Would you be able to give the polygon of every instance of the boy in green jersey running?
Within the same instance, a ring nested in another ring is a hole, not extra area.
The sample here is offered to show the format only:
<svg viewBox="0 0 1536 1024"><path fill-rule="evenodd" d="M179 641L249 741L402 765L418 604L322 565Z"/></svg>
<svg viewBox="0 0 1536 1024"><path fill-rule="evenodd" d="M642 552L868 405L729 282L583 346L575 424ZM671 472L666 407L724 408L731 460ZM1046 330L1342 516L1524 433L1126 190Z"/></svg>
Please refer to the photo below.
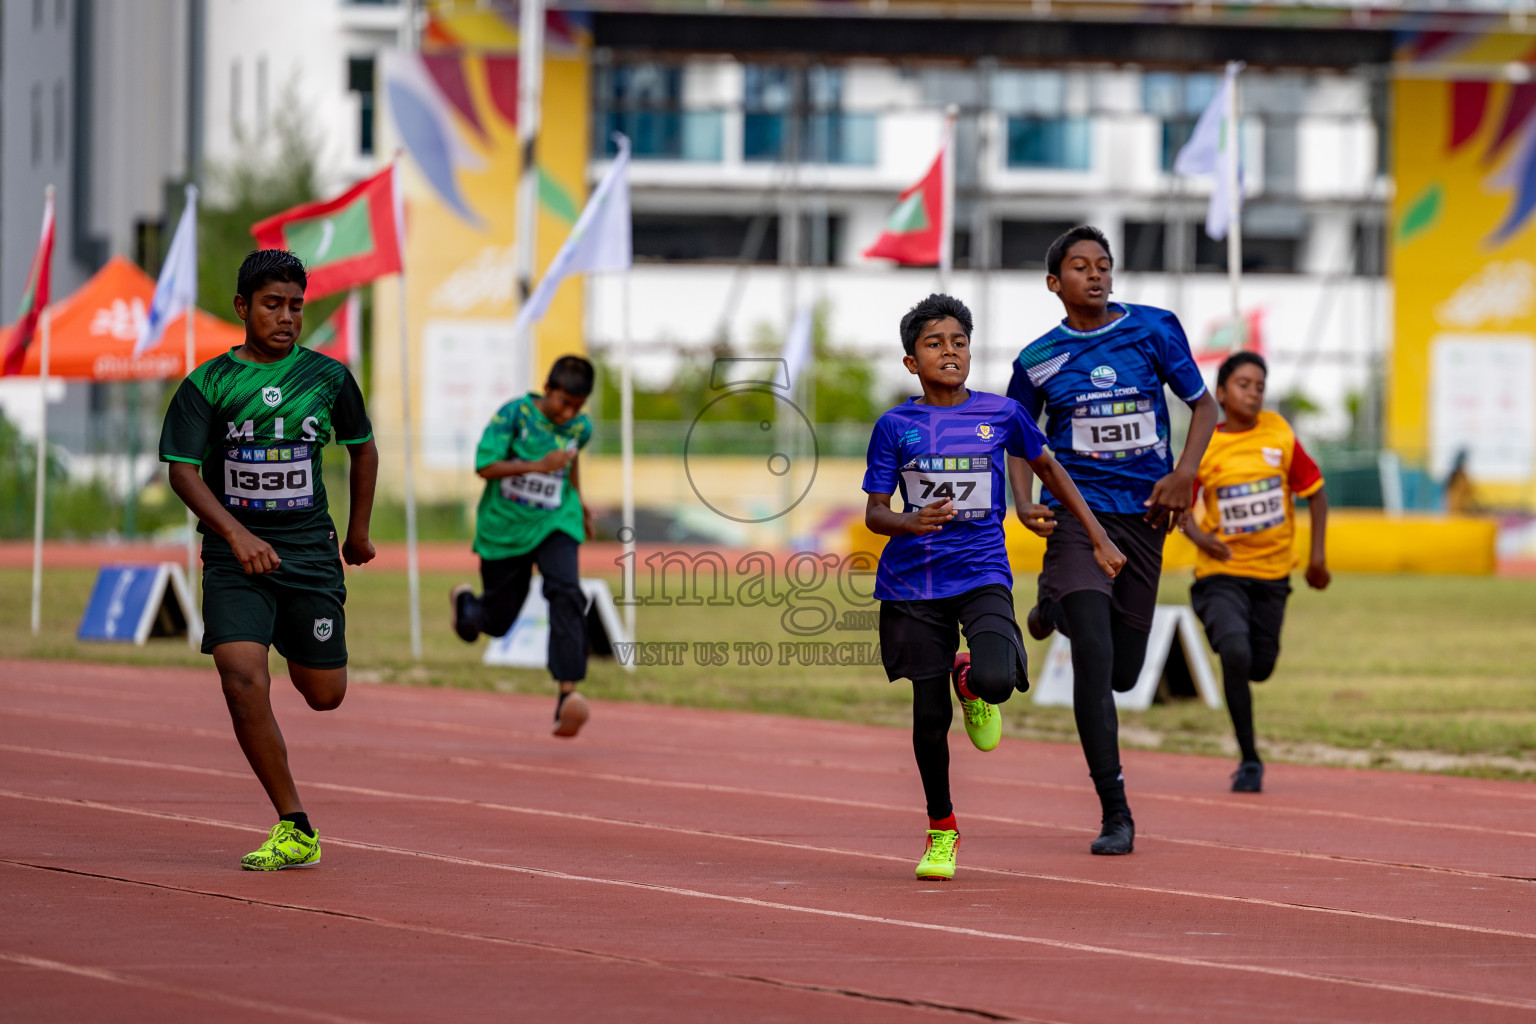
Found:
<svg viewBox="0 0 1536 1024"><path fill-rule="evenodd" d="M474 551L480 556L483 594L477 596L469 583L456 586L450 594L453 629L467 643L483 634L500 637L511 628L528 594L533 566L538 565L549 607L548 667L559 688L553 735L574 737L589 716L588 703L575 689L587 672L586 602L579 585L578 546L591 532L591 515L580 496L577 454L592 439L592 423L581 411L593 388L594 374L591 362L578 356L562 356L552 365L542 395L531 393L504 405L489 422L476 452L476 473L487 482L478 507Z"/></svg>
<svg viewBox="0 0 1536 1024"><path fill-rule="evenodd" d="M321 846L299 799L287 762L286 747L270 706L269 645L287 659L292 682L314 710L332 710L342 703L347 686L343 570L321 476L322 447L332 435L351 452L349 524L339 552L349 565L364 564L375 556L368 532L379 458L361 393L345 363L296 345L302 329L306 274L301 260L284 250L252 252L240 266L234 308L245 325L245 343L195 368L180 385L166 414L159 449L175 493L198 516L203 539L203 652L213 655L238 742L280 817L265 843L240 862L249 871L318 865Z"/></svg>

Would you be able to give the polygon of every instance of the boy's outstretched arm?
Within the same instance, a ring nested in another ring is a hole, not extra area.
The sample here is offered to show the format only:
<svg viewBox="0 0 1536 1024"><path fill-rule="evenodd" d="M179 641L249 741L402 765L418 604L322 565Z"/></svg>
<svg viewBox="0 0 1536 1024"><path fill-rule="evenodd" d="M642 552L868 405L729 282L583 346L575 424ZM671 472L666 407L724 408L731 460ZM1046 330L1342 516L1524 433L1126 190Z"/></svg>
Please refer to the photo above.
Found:
<svg viewBox="0 0 1536 1024"><path fill-rule="evenodd" d="M1308 498L1311 534L1309 565L1305 572L1306 581L1312 588L1321 590L1327 587L1331 581L1331 574L1326 565L1326 534L1328 506L1324 488L1320 488Z"/></svg>
<svg viewBox="0 0 1536 1024"><path fill-rule="evenodd" d="M1155 484L1151 495L1146 503L1148 510L1144 518L1155 527L1162 527L1171 532L1178 524L1183 514L1193 503L1194 486L1201 460L1217 425L1218 404L1208 389L1190 405L1193 414L1184 448L1172 473L1166 475Z"/></svg>
<svg viewBox="0 0 1536 1024"><path fill-rule="evenodd" d="M868 497L866 508L866 526L873 532L890 537L907 533L922 534L937 532L954 516L953 503L948 499L943 499L917 509L896 513L890 507L892 495L870 493Z"/></svg>
<svg viewBox="0 0 1536 1024"><path fill-rule="evenodd" d="M228 542L235 556L248 574L264 574L275 570L280 565L280 559L271 545L257 537L236 520L220 503L200 475L200 467L189 462L173 461L169 464L169 482L173 491L204 525Z"/></svg>
<svg viewBox="0 0 1536 1024"><path fill-rule="evenodd" d="M1108 577L1114 578L1126 562L1126 557L1111 540L1080 494L1074 482L1050 452L1042 450L1038 458L1030 461L1030 465L1041 478L1042 482L1072 515L1080 521L1088 533L1092 543L1096 561Z"/></svg>
<svg viewBox="0 0 1536 1024"><path fill-rule="evenodd" d="M538 460L529 461L516 459L503 459L488 464L478 470L477 474L483 479L489 480L534 473L553 473L565 468L573 462L576 456L574 452L563 449L554 449Z"/></svg>
<svg viewBox="0 0 1536 1024"><path fill-rule="evenodd" d="M1033 502L1033 472L1028 462L1021 457L1009 454L1007 458L1007 471L1014 508L1018 518L1030 531L1043 538L1049 537L1056 527L1055 512L1049 505Z"/></svg>
<svg viewBox="0 0 1536 1024"><path fill-rule="evenodd" d="M348 526L341 552L347 564L360 565L372 560L376 552L370 538L371 514L375 495L379 461L378 450L374 439L370 437L365 442L346 446L350 451L349 492L350 496Z"/></svg>

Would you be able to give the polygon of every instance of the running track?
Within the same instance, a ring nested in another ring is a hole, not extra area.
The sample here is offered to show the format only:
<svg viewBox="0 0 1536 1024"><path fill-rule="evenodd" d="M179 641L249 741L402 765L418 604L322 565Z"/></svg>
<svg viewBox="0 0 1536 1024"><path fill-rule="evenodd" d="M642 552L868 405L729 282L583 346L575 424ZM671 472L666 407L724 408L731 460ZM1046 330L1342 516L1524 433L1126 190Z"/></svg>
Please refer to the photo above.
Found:
<svg viewBox="0 0 1536 1024"><path fill-rule="evenodd" d="M550 699L358 685L338 712L310 713L286 684L274 688L296 775L325 845L321 868L267 875L237 871L237 857L259 843L270 813L233 740L212 673L0 660L0 1019L23 1021L837 1021L1224 1021L1536 1022L1536 787L1512 783L1275 765L1262 797L1227 794L1225 761L1131 751L1127 762L1140 833L1130 858L1089 857L1096 809L1076 747L1009 740L985 756L953 736L956 799L963 833L960 880L945 885L912 878L924 819L905 732L887 728L598 702L586 732L570 743L546 736Z"/></svg>

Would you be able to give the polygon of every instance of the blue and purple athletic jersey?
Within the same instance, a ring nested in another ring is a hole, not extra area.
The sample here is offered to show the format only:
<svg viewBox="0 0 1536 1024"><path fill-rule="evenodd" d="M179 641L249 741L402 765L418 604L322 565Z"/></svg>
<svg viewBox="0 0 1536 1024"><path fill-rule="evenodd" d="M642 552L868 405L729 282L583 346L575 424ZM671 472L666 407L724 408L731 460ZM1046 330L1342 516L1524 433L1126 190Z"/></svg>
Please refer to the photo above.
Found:
<svg viewBox="0 0 1536 1024"><path fill-rule="evenodd" d="M1156 482L1172 470L1169 417L1163 390L1165 383L1186 403L1199 399L1207 390L1182 327L1173 313L1153 307L1114 303L1110 307L1125 314L1092 333L1075 331L1063 323L1024 348L1015 363L1007 395L1021 404L1032 419L1046 411L1046 435L1056 458L1064 466L1091 509L1101 512L1141 514ZM1041 495L1045 504L1060 505L1049 493Z"/></svg>
<svg viewBox="0 0 1536 1024"><path fill-rule="evenodd" d="M863 490L872 494L900 494L908 510L948 498L957 515L934 534L905 534L891 538L880 557L874 594L879 600L921 600L950 597L992 583L1013 584L1001 526L1006 513L1008 488L1004 452L1030 460L1040 457L1046 438L1020 404L999 395L974 391L957 406L938 407L919 404L914 398L882 415L875 425L869 445Z"/></svg>

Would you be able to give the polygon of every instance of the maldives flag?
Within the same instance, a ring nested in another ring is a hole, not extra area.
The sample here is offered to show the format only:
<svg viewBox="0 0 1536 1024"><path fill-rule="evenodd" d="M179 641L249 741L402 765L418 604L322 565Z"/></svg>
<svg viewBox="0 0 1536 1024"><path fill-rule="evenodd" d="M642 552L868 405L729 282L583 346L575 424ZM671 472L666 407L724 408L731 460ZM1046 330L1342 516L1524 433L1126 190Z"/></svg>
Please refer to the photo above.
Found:
<svg viewBox="0 0 1536 1024"><path fill-rule="evenodd" d="M41 312L49 304L51 296L51 258L54 240L54 194L51 185L46 191L44 215L39 245L34 255L17 322L12 332L10 345L5 354L1 377L20 373L29 347L35 334Z"/></svg>
<svg viewBox="0 0 1536 1024"><path fill-rule="evenodd" d="M899 202L886 220L883 232L863 254L867 258L886 258L908 266L926 266L941 263L944 219L944 154L942 150L925 177L901 194Z"/></svg>
<svg viewBox="0 0 1536 1024"><path fill-rule="evenodd" d="M309 335L308 346L346 364L356 372L360 359L360 294L354 290L343 304L316 330Z"/></svg>
<svg viewBox="0 0 1536 1024"><path fill-rule="evenodd" d="M288 249L304 261L308 275L306 298L313 300L401 271L401 237L394 164L334 199L313 201L280 213L254 225L250 231L261 249Z"/></svg>

